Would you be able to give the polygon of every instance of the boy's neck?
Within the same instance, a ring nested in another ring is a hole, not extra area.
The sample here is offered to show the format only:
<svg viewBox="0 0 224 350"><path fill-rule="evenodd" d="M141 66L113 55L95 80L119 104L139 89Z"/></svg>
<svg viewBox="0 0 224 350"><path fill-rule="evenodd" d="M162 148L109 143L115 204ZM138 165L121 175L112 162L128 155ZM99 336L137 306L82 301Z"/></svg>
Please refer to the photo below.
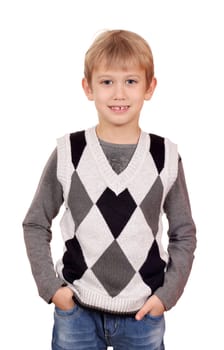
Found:
<svg viewBox="0 0 224 350"><path fill-rule="evenodd" d="M96 127L96 133L98 137L99 138L104 141L116 144L137 144L140 136L141 130L139 126L128 128L123 128L119 126L111 127L105 128L107 127L100 125L102 124L98 124Z"/></svg>

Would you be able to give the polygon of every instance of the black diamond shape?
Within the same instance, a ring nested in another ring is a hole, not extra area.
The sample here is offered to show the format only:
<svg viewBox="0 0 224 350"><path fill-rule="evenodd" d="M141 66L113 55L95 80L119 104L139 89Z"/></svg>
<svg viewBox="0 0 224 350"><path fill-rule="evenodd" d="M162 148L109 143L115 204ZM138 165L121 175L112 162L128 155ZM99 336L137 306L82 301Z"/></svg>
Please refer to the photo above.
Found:
<svg viewBox="0 0 224 350"><path fill-rule="evenodd" d="M157 135L151 134L150 135L151 142L150 147L150 152L152 156L158 171L158 173L160 173L164 167L165 157L165 149L164 138Z"/></svg>
<svg viewBox="0 0 224 350"><path fill-rule="evenodd" d="M113 191L107 188L98 200L96 204L100 210L112 233L115 238L117 238L127 223L132 214L137 206L134 200L127 189L125 190L117 196Z"/></svg>
<svg viewBox="0 0 224 350"><path fill-rule="evenodd" d="M66 280L71 283L75 280L80 279L84 273L86 271L87 267L80 245L76 237L73 237L75 238L69 240L65 243L67 250L64 255L63 258L63 262L64 266L63 271L63 275Z"/></svg>
<svg viewBox="0 0 224 350"><path fill-rule="evenodd" d="M114 241L97 261L92 268L92 270L100 282L104 287L107 291L110 296L114 297L120 293L130 281L136 272L132 266L116 241Z"/></svg>
<svg viewBox="0 0 224 350"><path fill-rule="evenodd" d="M80 131L78 132L77 132L70 134L71 148L72 161L75 168L76 169L80 160L84 149L86 145L85 134L85 132L84 131Z"/></svg>
<svg viewBox="0 0 224 350"><path fill-rule="evenodd" d="M161 258L159 253L159 249L156 241L155 239L147 257L139 272L144 282L151 288L152 292L153 292L159 287L163 285L164 277L164 271L166 264Z"/></svg>

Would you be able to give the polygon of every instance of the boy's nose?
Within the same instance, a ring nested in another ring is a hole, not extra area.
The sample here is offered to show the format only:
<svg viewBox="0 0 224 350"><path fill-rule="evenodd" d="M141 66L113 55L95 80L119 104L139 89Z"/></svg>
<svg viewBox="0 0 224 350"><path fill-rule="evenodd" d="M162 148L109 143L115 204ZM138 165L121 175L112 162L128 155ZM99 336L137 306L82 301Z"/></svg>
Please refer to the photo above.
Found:
<svg viewBox="0 0 224 350"><path fill-rule="evenodd" d="M116 84L114 92L114 99L117 100L121 100L125 99L125 93L123 84Z"/></svg>

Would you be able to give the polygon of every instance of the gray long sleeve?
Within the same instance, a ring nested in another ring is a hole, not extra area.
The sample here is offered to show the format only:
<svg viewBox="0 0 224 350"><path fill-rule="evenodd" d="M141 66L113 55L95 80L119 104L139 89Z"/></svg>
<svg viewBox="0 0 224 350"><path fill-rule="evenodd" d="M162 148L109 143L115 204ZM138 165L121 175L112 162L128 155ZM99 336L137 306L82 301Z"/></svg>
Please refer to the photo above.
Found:
<svg viewBox="0 0 224 350"><path fill-rule="evenodd" d="M196 229L192 217L189 199L185 179L182 161L179 160L178 176L174 184L169 192L165 201L164 208L169 224L168 234L169 238L168 250L169 256L169 261L163 286L158 289L155 293L164 304L167 310L174 306L182 294L190 273L194 257L194 253L196 246Z"/></svg>
<svg viewBox="0 0 224 350"><path fill-rule="evenodd" d="M44 170L37 190L31 205L23 222L24 236L27 252L30 262L33 275L37 285L40 296L47 302L49 302L56 291L64 282L57 277L55 271L51 253L50 244L52 237L51 228L52 220L58 213L63 201L63 197L62 188L57 179L56 173L57 165L57 155L56 150L54 150Z"/></svg>

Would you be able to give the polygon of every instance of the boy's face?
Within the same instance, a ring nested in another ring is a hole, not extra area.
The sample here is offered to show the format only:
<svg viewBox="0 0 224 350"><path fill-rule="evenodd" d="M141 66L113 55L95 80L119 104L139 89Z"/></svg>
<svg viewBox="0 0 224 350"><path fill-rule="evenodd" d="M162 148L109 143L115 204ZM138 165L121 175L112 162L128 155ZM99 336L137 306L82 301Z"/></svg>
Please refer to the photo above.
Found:
<svg viewBox="0 0 224 350"><path fill-rule="evenodd" d="M91 87L85 78L83 80L83 88L89 100L94 101L98 113L99 121L102 125L113 126L134 125L138 124L140 114L144 101L150 99L156 86L156 80L154 77L149 87L147 85L145 73L146 71L137 66L132 66L124 70L120 68L108 68L104 65L101 65L93 71L91 85Z"/></svg>

